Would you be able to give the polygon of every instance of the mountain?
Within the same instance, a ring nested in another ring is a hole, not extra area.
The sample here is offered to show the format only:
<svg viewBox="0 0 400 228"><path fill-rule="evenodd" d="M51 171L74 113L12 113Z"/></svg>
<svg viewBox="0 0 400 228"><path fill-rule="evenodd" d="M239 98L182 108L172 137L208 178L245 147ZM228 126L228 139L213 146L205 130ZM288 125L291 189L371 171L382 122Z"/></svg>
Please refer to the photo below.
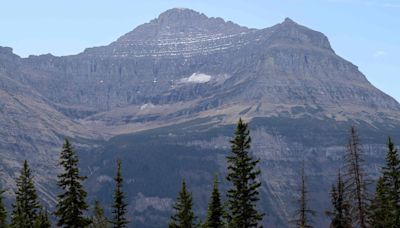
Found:
<svg viewBox="0 0 400 228"><path fill-rule="evenodd" d="M349 127L356 126L359 131L367 152L368 172L372 177L376 176L385 151L385 142L388 135L400 139L400 103L373 86L355 65L336 55L325 35L298 24L288 18L281 23L266 29L250 29L219 18L211 18L189 9L170 9L157 18L136 28L106 46L90 48L76 55L57 57L50 55L32 56L21 58L12 53L11 48L0 48L0 86L2 118L0 122L2 129L0 161L3 185L12 185L12 178L16 176L24 158L32 162L42 199L53 207L56 191L54 184L59 148L64 137L70 138L80 153L82 171L89 177L85 185L90 191L91 200L98 197L105 205L110 204L115 158L121 158L133 223L141 227L164 227L171 213L171 207L183 177L187 180L189 188L194 192L196 210L200 216L204 216L214 174L217 170L222 178L225 174L225 160L236 121L242 116L249 124L253 140L253 155L261 159L262 181L262 209L267 212L265 224L275 227L285 227L293 212L301 165L304 160L313 197L312 206L320 213L315 222L317 226L326 226L328 218L323 214L329 204L328 192L340 164ZM227 186L223 181L221 187L226 190Z"/></svg>

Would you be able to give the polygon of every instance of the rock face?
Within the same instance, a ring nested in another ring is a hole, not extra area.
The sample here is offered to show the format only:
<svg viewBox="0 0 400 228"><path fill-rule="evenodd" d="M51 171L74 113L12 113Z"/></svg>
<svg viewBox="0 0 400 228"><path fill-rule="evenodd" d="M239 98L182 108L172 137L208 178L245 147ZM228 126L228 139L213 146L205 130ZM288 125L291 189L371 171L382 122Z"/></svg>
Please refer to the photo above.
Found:
<svg viewBox="0 0 400 228"><path fill-rule="evenodd" d="M58 152L62 137L74 137L78 135L89 137L93 134L82 125L77 123L54 108L51 103L23 78L30 76L23 72L22 67L23 63L19 57L13 54L11 48L0 48L0 109L1 113L0 124L2 130L0 133L0 157L2 184L8 188L14 185L14 181L12 178L20 174L21 163L24 159L28 159L31 166L35 168L35 172L41 173L37 175L38 185L38 190L45 196L44 200L51 206L54 205L55 197L52 192L52 186L56 177L54 173L58 157Z"/></svg>
<svg viewBox="0 0 400 228"><path fill-rule="evenodd" d="M87 183L93 196L108 196L113 173L112 163L116 156L134 164L125 175L131 202L133 221L141 226L156 227L165 225L181 178L187 178L197 196L199 214L203 213L211 186L213 173L217 170L224 174L224 157L229 149L228 141L233 132L233 125L240 116L250 123L253 136L253 154L261 159L263 208L269 215L264 223L284 228L291 214L298 177L298 169L303 160L309 160L310 184L315 195L313 204L320 212L327 209L328 191L340 162L348 126L353 125L359 128L368 149L368 160L379 165L387 134L400 139L400 106L397 101L375 88L355 66L334 53L326 36L296 23L288 18L273 27L262 29L250 29L219 18L211 18L189 9L171 9L161 14L158 18L140 26L106 46L90 48L77 55L61 57L46 55L21 58L13 54L11 48L0 48L0 106L2 114L1 150L2 182L10 185L24 158L32 161L43 197L51 206L54 202L54 188L50 187L54 182L59 147L63 137L73 138L82 153L82 169L90 176ZM316 221L317 225L326 225L327 219L321 214ZM375 176L377 169L370 168L370 174Z"/></svg>

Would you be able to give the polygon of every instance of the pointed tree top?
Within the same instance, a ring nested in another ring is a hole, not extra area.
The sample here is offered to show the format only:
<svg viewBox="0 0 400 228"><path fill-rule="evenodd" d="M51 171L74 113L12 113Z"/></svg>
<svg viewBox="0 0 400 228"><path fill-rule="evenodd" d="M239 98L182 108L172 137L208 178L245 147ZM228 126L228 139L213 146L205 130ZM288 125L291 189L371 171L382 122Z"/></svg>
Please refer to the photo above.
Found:
<svg viewBox="0 0 400 228"><path fill-rule="evenodd" d="M244 120L240 117L237 124L238 128L243 126L247 126L247 124L243 121Z"/></svg>
<svg viewBox="0 0 400 228"><path fill-rule="evenodd" d="M397 151L397 149L395 147L391 137L389 135L388 139L388 143L387 143L390 150L393 151Z"/></svg>
<svg viewBox="0 0 400 228"><path fill-rule="evenodd" d="M23 164L25 170L26 168L27 170L28 166L27 160L24 160L24 166Z"/></svg>
<svg viewBox="0 0 400 228"><path fill-rule="evenodd" d="M66 145L70 146L70 143L67 137L66 139L65 137L64 142L64 146L68 146Z"/></svg>
<svg viewBox="0 0 400 228"><path fill-rule="evenodd" d="M185 189L186 192L186 182L184 178L182 181L182 189Z"/></svg>

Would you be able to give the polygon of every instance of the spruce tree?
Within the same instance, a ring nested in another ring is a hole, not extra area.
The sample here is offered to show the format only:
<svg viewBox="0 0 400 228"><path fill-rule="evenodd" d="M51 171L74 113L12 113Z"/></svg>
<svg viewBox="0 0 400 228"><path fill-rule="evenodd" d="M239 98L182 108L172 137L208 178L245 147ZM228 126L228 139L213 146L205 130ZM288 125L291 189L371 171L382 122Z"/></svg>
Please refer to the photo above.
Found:
<svg viewBox="0 0 400 228"><path fill-rule="evenodd" d="M36 219L33 227L36 228L51 228L51 223L48 216L47 210L43 209L42 208L37 217Z"/></svg>
<svg viewBox="0 0 400 228"><path fill-rule="evenodd" d="M196 227L195 222L195 216L192 210L193 205L192 196L190 192L187 189L185 181L183 179L181 190L178 195L177 200L173 208L175 212L175 213L172 217L171 215L171 220L169 224L169 228L191 228Z"/></svg>
<svg viewBox="0 0 400 228"><path fill-rule="evenodd" d="M6 190L0 190L0 227L7 227L7 211L5 207L3 201L3 197L4 199L3 195L5 191Z"/></svg>
<svg viewBox="0 0 400 228"><path fill-rule="evenodd" d="M352 218L353 225L362 228L367 228L367 208L369 207L368 198L367 187L367 183L363 166L364 161L363 156L364 156L361 143L359 139L356 131L354 127L351 127L349 140L346 148L345 163L345 169L344 178L346 197L350 205L350 211Z"/></svg>
<svg viewBox="0 0 400 228"><path fill-rule="evenodd" d="M81 182L87 178L79 175L78 161L79 163L78 157L72 147L67 138L64 143L60 158L60 164L63 168L63 172L59 176L58 185L63 191L58 197L58 203L56 208L55 215L59 218L57 225L59 226L73 228L83 227L87 226L90 222L90 220L83 216L88 207L85 200L87 194L83 187Z"/></svg>
<svg viewBox="0 0 400 228"><path fill-rule="evenodd" d="M121 162L119 159L117 162L117 173L115 179L114 177L115 182L114 199L114 204L112 205L113 209L113 219L111 222L115 228L119 228L124 227L129 223L126 218L126 208L127 204L124 202L125 200L124 194L122 190L122 186L123 180L121 172Z"/></svg>
<svg viewBox="0 0 400 228"><path fill-rule="evenodd" d="M223 207L221 202L219 189L218 186L218 178L219 177L215 176L214 184L208 207L207 219L206 219L204 227L211 228L220 228L224 227L224 224L222 219L223 213Z"/></svg>
<svg viewBox="0 0 400 228"><path fill-rule="evenodd" d="M110 227L109 223L108 223L107 219L104 214L104 210L101 205L99 201L96 200L94 204L94 209L92 218L92 222L89 227L92 228L106 228Z"/></svg>
<svg viewBox="0 0 400 228"><path fill-rule="evenodd" d="M341 175L340 171L339 170L336 186L334 184L330 193L332 206L333 206L333 211L329 211L328 210L327 215L331 217L332 219L330 227L333 228L351 228L352 226L350 213L349 211L350 207L348 203L345 198L344 185Z"/></svg>
<svg viewBox="0 0 400 228"><path fill-rule="evenodd" d="M385 186L383 178L382 177L378 180L376 188L375 197L373 200L369 209L369 223L371 227L378 228L392 228L396 227L393 223L393 214L391 210L388 196L386 186Z"/></svg>
<svg viewBox="0 0 400 228"><path fill-rule="evenodd" d="M38 215L38 211L40 207L36 191L30 169L26 160L25 160L20 176L16 180L16 185L17 189L15 193L16 197L16 201L13 205L13 209L11 217L12 221L11 226L18 228L28 228L33 226L36 219Z"/></svg>
<svg viewBox="0 0 400 228"><path fill-rule="evenodd" d="M392 225L398 224L400 227L400 167L400 162L396 147L395 146L390 137L389 136L388 143L388 152L386 158L386 165L382 168L384 189L387 191L388 205L390 209L391 214L390 216Z"/></svg>
<svg viewBox="0 0 400 228"><path fill-rule="evenodd" d="M249 152L251 140L247 124L242 121L242 119L239 119L233 140L230 141L231 145L231 154L227 156L228 170L227 180L233 185L227 192L227 212L228 226L238 228L257 227L260 220L262 220L263 214L258 212L256 204L259 200L259 188L262 184L256 179L260 174L260 170L256 168L260 160L252 158Z"/></svg>
<svg viewBox="0 0 400 228"><path fill-rule="evenodd" d="M304 171L304 166L302 169L301 179L300 192L298 203L299 208L296 210L295 215L295 219L291 221L296 227L303 228L312 228L313 226L311 225L312 219L311 219L315 214L315 213L309 206L308 192L306 184L306 177Z"/></svg>

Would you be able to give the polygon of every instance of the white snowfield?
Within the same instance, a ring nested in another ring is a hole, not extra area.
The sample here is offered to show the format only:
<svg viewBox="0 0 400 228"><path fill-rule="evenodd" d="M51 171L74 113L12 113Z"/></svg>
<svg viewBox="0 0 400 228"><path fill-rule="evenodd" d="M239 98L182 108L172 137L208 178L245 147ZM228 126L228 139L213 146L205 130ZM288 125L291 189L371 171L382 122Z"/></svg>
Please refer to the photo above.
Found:
<svg viewBox="0 0 400 228"><path fill-rule="evenodd" d="M155 106L151 103L145 103L147 104L143 104L140 108L140 110L146 110L144 109L154 108Z"/></svg>
<svg viewBox="0 0 400 228"><path fill-rule="evenodd" d="M212 76L206 74L200 73L193 73L190 77L181 79L181 82L186 83L205 83L210 81L212 77Z"/></svg>

